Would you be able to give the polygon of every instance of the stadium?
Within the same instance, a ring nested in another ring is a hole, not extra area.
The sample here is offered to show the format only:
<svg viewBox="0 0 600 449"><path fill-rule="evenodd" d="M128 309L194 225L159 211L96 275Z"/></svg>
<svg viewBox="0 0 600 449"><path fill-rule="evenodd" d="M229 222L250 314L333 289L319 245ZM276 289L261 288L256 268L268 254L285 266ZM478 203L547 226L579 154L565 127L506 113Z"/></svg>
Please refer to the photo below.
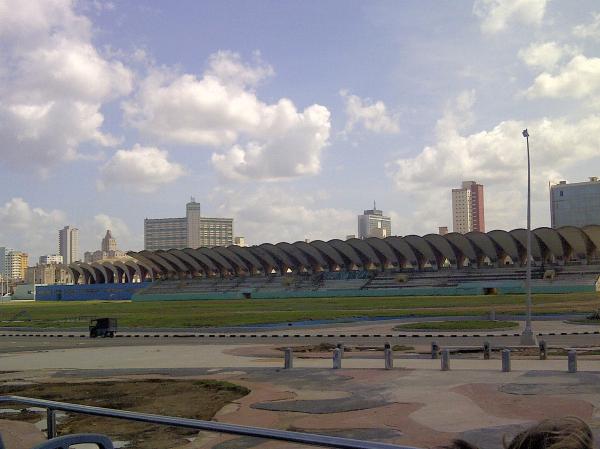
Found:
<svg viewBox="0 0 600 449"><path fill-rule="evenodd" d="M143 300L219 299L360 296L467 295L524 293L527 257L526 250L527 230L515 229L511 231L495 230L485 233L477 232L396 237L321 241L269 244L246 247L239 246L130 252L131 260L88 264L79 262L68 265L75 284L38 287L36 298L40 300L130 299ZM570 293L597 290L600 271L600 226L592 225L581 228L569 226L556 229L541 227L532 231L531 254L532 266L532 293Z"/></svg>

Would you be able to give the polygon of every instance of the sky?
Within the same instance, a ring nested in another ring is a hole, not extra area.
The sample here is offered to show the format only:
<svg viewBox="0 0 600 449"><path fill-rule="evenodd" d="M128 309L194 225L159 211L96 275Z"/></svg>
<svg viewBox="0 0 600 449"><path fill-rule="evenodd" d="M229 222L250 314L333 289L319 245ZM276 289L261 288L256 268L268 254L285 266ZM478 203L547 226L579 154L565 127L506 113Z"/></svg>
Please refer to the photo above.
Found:
<svg viewBox="0 0 600 449"><path fill-rule="evenodd" d="M600 5L594 1L503 0L411 1L208 1L0 0L0 244L31 253L31 257L58 252L58 230L67 224L79 228L81 252L97 250L107 228L112 230L121 250L137 250L143 247L143 218L179 217L185 215L185 203L193 196L201 203L203 216L234 217L234 234L251 243L341 238L357 232L357 215L374 204L392 217L393 235L436 233L438 226L451 226L451 190L469 179L485 185L486 230L525 227L526 211L526 145L520 131L529 129L532 167L532 226L550 225L548 182L578 182L600 174Z"/></svg>

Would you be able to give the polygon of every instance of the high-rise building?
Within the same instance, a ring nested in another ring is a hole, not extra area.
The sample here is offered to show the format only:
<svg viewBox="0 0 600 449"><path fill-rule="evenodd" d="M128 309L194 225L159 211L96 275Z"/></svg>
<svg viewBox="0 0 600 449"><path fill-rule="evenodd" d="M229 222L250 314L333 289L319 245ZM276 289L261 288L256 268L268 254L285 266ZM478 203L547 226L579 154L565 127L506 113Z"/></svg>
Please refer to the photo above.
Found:
<svg viewBox="0 0 600 449"><path fill-rule="evenodd" d="M238 236L234 238L234 244L241 247L245 247L247 246L246 244L245 237L241 236Z"/></svg>
<svg viewBox="0 0 600 449"><path fill-rule="evenodd" d="M446 226L442 226L438 227L438 234L440 235L444 235L448 234L448 227Z"/></svg>
<svg viewBox="0 0 600 449"><path fill-rule="evenodd" d="M42 265L62 264L63 262L63 257L60 255L52 254L54 255L44 255L39 257L39 264Z"/></svg>
<svg viewBox="0 0 600 449"><path fill-rule="evenodd" d="M597 177L590 177L589 181L569 184L565 181L550 186L550 194L551 224L553 228L570 225L580 227L593 224L600 224L600 182Z"/></svg>
<svg viewBox="0 0 600 449"><path fill-rule="evenodd" d="M202 217L200 206L193 197L186 207L186 218L144 219L144 246L146 250L166 250L174 248L181 249L188 247L194 248L201 247L227 246L233 244L233 218L216 218Z"/></svg>
<svg viewBox="0 0 600 449"><path fill-rule="evenodd" d="M63 262L67 265L73 262L80 260L79 253L79 231L77 228L73 228L69 226L65 226L62 230L59 230L59 253L63 258Z"/></svg>
<svg viewBox="0 0 600 449"><path fill-rule="evenodd" d="M117 249L117 246L116 239L114 239L110 230L107 230L105 236L102 240L101 246L101 250L108 253Z"/></svg>
<svg viewBox="0 0 600 449"><path fill-rule="evenodd" d="M28 265L28 254L20 251L10 251L8 254L6 264L6 274L8 279L17 280L24 280L26 272Z"/></svg>
<svg viewBox="0 0 600 449"><path fill-rule="evenodd" d="M465 233L473 231L485 232L484 205L484 200L483 185L478 184L474 181L464 181L460 189L452 189L452 196L453 226L453 232Z"/></svg>
<svg viewBox="0 0 600 449"><path fill-rule="evenodd" d="M0 247L0 276L4 279L8 279L8 254L12 251L14 251L10 248L4 247Z"/></svg>
<svg viewBox="0 0 600 449"><path fill-rule="evenodd" d="M383 211L376 209L376 205L374 201L374 208L371 210L364 210L363 215L358 215L358 239L365 239L371 237L384 238L391 235L391 218L383 215Z"/></svg>

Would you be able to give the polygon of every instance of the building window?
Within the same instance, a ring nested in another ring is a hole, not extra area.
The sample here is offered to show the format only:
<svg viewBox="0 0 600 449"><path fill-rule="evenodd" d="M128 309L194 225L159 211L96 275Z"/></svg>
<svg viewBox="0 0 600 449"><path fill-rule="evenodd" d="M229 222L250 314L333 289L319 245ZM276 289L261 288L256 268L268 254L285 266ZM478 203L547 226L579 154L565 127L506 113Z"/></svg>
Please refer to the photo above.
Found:
<svg viewBox="0 0 600 449"><path fill-rule="evenodd" d="M560 193L560 197L563 197L563 192L561 189Z"/></svg>

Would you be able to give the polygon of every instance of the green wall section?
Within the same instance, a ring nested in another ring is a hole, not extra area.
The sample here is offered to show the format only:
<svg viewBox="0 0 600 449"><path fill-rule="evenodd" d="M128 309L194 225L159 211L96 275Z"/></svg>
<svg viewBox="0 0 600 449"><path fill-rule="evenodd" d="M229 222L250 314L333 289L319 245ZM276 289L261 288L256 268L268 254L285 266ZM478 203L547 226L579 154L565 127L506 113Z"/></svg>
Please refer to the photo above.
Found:
<svg viewBox="0 0 600 449"><path fill-rule="evenodd" d="M477 285L460 284L455 287L407 287L394 289L352 290L304 291L286 291L252 292L252 299L318 298L347 297L421 296L460 296L481 295L485 293L484 287ZM177 301L188 300L217 300L244 299L243 294L238 292L230 293L182 293L142 294L138 292L133 296L132 301L162 301L173 300ZM589 292L595 291L595 287L586 285L549 285L545 286L532 286L532 294L551 294ZM493 286L498 294L525 294L525 288L515 283L508 283L508 285L497 284Z"/></svg>

